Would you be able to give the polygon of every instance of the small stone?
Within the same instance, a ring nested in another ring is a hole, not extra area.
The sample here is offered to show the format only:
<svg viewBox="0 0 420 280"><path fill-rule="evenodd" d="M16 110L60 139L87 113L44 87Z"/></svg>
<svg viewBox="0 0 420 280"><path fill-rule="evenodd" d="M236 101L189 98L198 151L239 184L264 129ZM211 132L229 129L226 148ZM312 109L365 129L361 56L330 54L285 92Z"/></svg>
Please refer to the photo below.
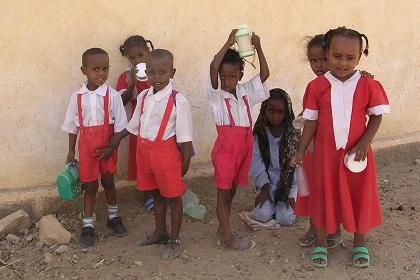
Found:
<svg viewBox="0 0 420 280"><path fill-rule="evenodd" d="M409 207L411 208L411 210L415 211L417 209L413 206Z"/></svg>
<svg viewBox="0 0 420 280"><path fill-rule="evenodd" d="M17 211L5 217L0 220L0 238L4 238L7 234L12 233L16 233L20 230L27 228L30 226L30 218L28 214L24 211L20 209L20 210Z"/></svg>
<svg viewBox="0 0 420 280"><path fill-rule="evenodd" d="M65 253L69 251L69 246L65 245L62 245L58 247L55 251L56 254L61 254Z"/></svg>
<svg viewBox="0 0 420 280"><path fill-rule="evenodd" d="M17 236L12 234L8 234L5 238L7 241L15 244L19 242L20 240L21 239Z"/></svg>
<svg viewBox="0 0 420 280"><path fill-rule="evenodd" d="M27 236L25 240L28 242L31 242L34 238L35 237L31 234Z"/></svg>
<svg viewBox="0 0 420 280"><path fill-rule="evenodd" d="M19 230L19 232L18 233L22 235L28 235L29 231L28 228L23 229Z"/></svg>
<svg viewBox="0 0 420 280"><path fill-rule="evenodd" d="M44 245L44 243L45 242L40 241L36 242L35 247L37 249L42 249Z"/></svg>
<svg viewBox="0 0 420 280"><path fill-rule="evenodd" d="M420 159L415 159L415 163L416 165L420 165Z"/></svg>
<svg viewBox="0 0 420 280"><path fill-rule="evenodd" d="M404 209L403 205L399 205L396 209L395 207L395 210L401 211L405 210Z"/></svg>
<svg viewBox="0 0 420 280"><path fill-rule="evenodd" d="M138 266L143 266L143 265L142 261L134 261L134 264Z"/></svg>
<svg viewBox="0 0 420 280"><path fill-rule="evenodd" d="M39 240L44 242L48 244L69 244L71 237L71 233L66 230L53 215L48 215L41 218L39 222Z"/></svg>
<svg viewBox="0 0 420 280"><path fill-rule="evenodd" d="M269 263L271 263L275 262L275 259L270 259Z"/></svg>
<svg viewBox="0 0 420 280"><path fill-rule="evenodd" d="M44 259L45 263L47 263L47 264L52 262L53 261L53 257L51 253L47 252L46 254L45 252Z"/></svg>

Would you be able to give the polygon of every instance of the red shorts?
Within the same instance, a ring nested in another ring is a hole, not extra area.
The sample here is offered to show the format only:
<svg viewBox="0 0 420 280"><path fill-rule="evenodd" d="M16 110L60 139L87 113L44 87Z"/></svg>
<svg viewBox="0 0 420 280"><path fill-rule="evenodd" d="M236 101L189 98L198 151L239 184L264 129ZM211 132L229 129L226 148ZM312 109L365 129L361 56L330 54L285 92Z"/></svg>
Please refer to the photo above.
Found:
<svg viewBox="0 0 420 280"><path fill-rule="evenodd" d="M249 172L251 163L253 142L252 135L249 128L243 127L217 126L218 135L211 155L214 168L215 186L217 189L230 190L233 185L243 187L248 187L249 183Z"/></svg>
<svg viewBox="0 0 420 280"><path fill-rule="evenodd" d="M186 186L182 179L182 156L176 144L175 137L171 137L169 140L155 141L151 141L138 137L137 148L137 186L138 190L143 191L159 190L161 196L167 198L173 198L178 197L184 194L186 190Z"/></svg>
<svg viewBox="0 0 420 280"><path fill-rule="evenodd" d="M114 152L112 156L105 160L97 160L98 154L96 150L107 146L110 137L113 133L113 125L108 125L107 127L100 125L101 126L85 127L80 132L79 144L78 148L79 152L79 176L81 182L91 182L99 179L100 176L107 173L115 174L117 170L116 164L118 156L117 151Z"/></svg>

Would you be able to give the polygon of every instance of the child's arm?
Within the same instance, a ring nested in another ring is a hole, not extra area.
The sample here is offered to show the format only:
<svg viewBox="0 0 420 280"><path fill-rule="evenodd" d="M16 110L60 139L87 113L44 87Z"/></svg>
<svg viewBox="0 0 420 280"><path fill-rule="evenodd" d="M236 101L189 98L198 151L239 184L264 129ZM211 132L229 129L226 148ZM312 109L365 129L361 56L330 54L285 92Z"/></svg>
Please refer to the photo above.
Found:
<svg viewBox="0 0 420 280"><path fill-rule="evenodd" d="M191 159L192 155L192 142L190 141L188 142L178 143L180 144L182 148L181 149L183 158L182 163L182 176L185 176L189 169Z"/></svg>
<svg viewBox="0 0 420 280"><path fill-rule="evenodd" d="M137 69L136 68L132 68L130 71L130 82L128 86L128 89L121 94L121 98L122 98L124 106L130 101L133 95L134 90L136 86L136 73Z"/></svg>
<svg viewBox="0 0 420 280"><path fill-rule="evenodd" d="M235 30L232 30L226 42L217 54L215 55L213 60L210 65L210 76L211 82L213 89L218 89L218 72L224 57L228 49L234 44L235 36L237 29L233 29Z"/></svg>
<svg viewBox="0 0 420 280"><path fill-rule="evenodd" d="M298 150L294 156L292 158L290 163L292 167L298 166L301 164L307 148L315 134L318 122L317 120L306 120L305 123L303 130L302 136L300 141Z"/></svg>
<svg viewBox="0 0 420 280"><path fill-rule="evenodd" d="M77 137L77 134L69 133L69 149L66 161L66 163L73 162L75 162L75 149Z"/></svg>
<svg viewBox="0 0 420 280"><path fill-rule="evenodd" d="M264 54L262 49L260 41L260 37L254 33L253 32L251 39L252 43L254 46L257 52L260 66L260 78L263 84L266 80L267 80L270 74L268 65Z"/></svg>
<svg viewBox="0 0 420 280"><path fill-rule="evenodd" d="M365 159L366 158L369 147L380 126L382 119L382 115L370 115L367 127L365 131L361 137L353 147L350 151L349 154L353 154L354 153L356 154L355 159L355 161L360 161Z"/></svg>
<svg viewBox="0 0 420 280"><path fill-rule="evenodd" d="M101 155L96 159L100 160L103 160L109 158L112 154L114 150L118 148L119 145L121 140L130 134L130 132L126 129L125 129L121 131L112 135L109 142L108 146L105 147L101 149L99 149L95 150Z"/></svg>

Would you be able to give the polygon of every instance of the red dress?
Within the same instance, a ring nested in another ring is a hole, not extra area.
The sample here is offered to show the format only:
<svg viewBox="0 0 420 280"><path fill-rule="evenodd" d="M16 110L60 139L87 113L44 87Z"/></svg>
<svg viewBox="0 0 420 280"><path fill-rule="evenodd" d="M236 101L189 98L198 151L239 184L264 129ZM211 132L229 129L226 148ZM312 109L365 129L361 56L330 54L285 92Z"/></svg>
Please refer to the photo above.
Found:
<svg viewBox="0 0 420 280"><path fill-rule="evenodd" d="M136 180L137 176L136 152L137 140L135 135L129 135L128 168L128 180L131 181ZM146 89L150 88L151 84L147 81L143 82L144 81L137 81L133 96L131 100L131 112L130 119L134 111L137 103L137 95ZM118 91L124 90L128 88L130 81L129 72L123 72L119 77L117 82L116 89Z"/></svg>
<svg viewBox="0 0 420 280"><path fill-rule="evenodd" d="M308 84L305 94L303 108L314 115L314 119L319 121L314 139L314 148L312 158L304 157L304 167L311 169L307 172L310 195L303 199L297 199L297 215L311 217L316 227L325 228L328 234L334 234L338 224L343 224L344 229L350 232L365 234L375 227L381 224L381 212L377 184L375 164L371 148L369 147L367 158L367 168L359 173L353 173L344 166L344 155L355 145L366 129L367 113L377 115L389 112L389 103L384 90L379 82L367 77L360 77L355 86L352 102L352 108L349 113L350 115L347 141L344 148L336 149L335 131L333 127L333 114L331 89L333 84L324 75L317 78Z"/></svg>

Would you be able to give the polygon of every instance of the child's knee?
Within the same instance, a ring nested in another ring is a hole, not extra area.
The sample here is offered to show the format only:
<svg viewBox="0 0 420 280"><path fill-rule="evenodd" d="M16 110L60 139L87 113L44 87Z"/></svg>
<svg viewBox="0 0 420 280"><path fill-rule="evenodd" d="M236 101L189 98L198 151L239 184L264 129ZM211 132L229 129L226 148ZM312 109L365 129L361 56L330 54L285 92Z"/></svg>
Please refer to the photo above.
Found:
<svg viewBox="0 0 420 280"><path fill-rule="evenodd" d="M89 195L96 194L98 190L99 185L97 181L92 181L94 182L83 183L83 188L85 195Z"/></svg>
<svg viewBox="0 0 420 280"><path fill-rule="evenodd" d="M258 221L262 222L266 222L272 219L275 212L274 207L269 201L266 201L260 208L259 204L257 207L255 207L252 213L253 218Z"/></svg>
<svg viewBox="0 0 420 280"><path fill-rule="evenodd" d="M287 207L285 203L281 202L279 202L276 207L276 220L282 225L291 225L295 223L296 221L296 217L294 213L294 211L291 207Z"/></svg>

